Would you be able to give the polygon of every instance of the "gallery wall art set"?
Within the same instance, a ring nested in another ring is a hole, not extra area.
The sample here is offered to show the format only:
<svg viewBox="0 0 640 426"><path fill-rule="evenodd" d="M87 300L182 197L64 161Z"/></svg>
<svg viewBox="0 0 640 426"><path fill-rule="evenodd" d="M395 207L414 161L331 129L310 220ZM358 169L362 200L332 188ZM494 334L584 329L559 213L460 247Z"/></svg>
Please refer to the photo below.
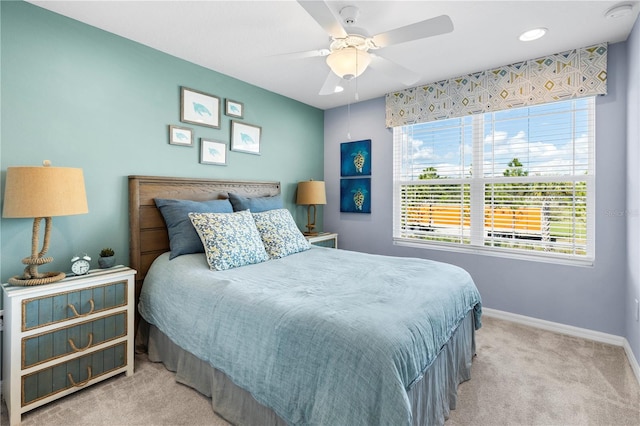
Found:
<svg viewBox="0 0 640 426"><path fill-rule="evenodd" d="M218 129L221 127L221 99L216 96L185 87L180 87L180 122ZM225 98L224 115L231 118L230 150L246 153L260 155L260 142L262 127L235 120L244 118L244 103ZM200 164L227 165L227 143L223 141L201 138ZM173 125L169 125L169 144L194 147L194 132L191 128Z"/></svg>

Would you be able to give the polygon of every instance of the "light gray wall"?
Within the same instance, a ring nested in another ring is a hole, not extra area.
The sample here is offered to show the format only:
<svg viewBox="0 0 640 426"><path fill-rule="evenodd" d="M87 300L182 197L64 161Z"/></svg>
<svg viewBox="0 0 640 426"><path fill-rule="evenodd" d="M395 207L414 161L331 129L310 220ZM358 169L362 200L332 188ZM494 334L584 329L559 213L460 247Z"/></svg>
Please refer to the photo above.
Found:
<svg viewBox="0 0 640 426"><path fill-rule="evenodd" d="M325 111L325 175L328 203L324 210L325 230L339 232L341 248L380 254L427 258L459 265L471 273L481 293L486 307L621 336L625 334L626 260L626 225L624 216L612 215L605 212L624 212L626 207L626 120L628 75L626 66L627 48L625 42L609 46L608 95L597 98L596 149L597 153L596 174L596 259L593 267L579 267L478 255L395 246L392 242L392 132L384 127L385 107L383 98L351 105L350 121L345 107ZM372 139L372 214L339 213L340 143L348 141L346 129L350 129L352 140Z"/></svg>
<svg viewBox="0 0 640 426"><path fill-rule="evenodd" d="M628 61L629 72L627 78L628 101L627 116L627 212L626 216L628 231L627 250L628 272L628 279L625 297L625 304L626 336L637 360L640 360L640 323L636 319L636 300L640 300L640 146L640 18L636 23L627 41Z"/></svg>

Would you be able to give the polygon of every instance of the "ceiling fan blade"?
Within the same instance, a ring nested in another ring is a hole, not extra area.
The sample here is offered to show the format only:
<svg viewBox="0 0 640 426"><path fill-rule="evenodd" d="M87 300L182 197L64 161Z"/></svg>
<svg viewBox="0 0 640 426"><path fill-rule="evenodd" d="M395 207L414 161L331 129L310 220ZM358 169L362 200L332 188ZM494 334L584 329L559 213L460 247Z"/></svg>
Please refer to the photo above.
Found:
<svg viewBox="0 0 640 426"><path fill-rule="evenodd" d="M302 59L316 57L326 57L330 53L329 49L316 49L314 50L295 52L286 53L270 55L268 57L288 58L297 59Z"/></svg>
<svg viewBox="0 0 640 426"><path fill-rule="evenodd" d="M329 73L321 89L320 90L319 95L330 95L336 93L336 88L339 86L342 79L330 70Z"/></svg>
<svg viewBox="0 0 640 426"><path fill-rule="evenodd" d="M326 1L310 0L298 0L298 2L327 33L334 38L343 38L347 36L347 34L340 22L334 15L325 2Z"/></svg>
<svg viewBox="0 0 640 426"><path fill-rule="evenodd" d="M383 57L376 55L370 52L371 58L370 68L382 72L408 86L412 85L418 82L420 78L419 74Z"/></svg>
<svg viewBox="0 0 640 426"><path fill-rule="evenodd" d="M372 38L377 47L384 47L392 45L452 32L454 28L453 23L448 15L442 15L437 17L402 27L383 33L377 35Z"/></svg>

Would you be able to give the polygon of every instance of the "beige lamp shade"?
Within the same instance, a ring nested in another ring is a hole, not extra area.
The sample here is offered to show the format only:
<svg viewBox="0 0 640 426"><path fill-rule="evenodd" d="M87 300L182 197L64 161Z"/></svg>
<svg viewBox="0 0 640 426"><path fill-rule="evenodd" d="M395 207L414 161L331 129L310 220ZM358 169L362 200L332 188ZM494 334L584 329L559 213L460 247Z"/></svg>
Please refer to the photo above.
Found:
<svg viewBox="0 0 640 426"><path fill-rule="evenodd" d="M298 183L297 195L297 199L296 203L299 205L316 205L320 204L322 205L326 204L326 198L325 185L324 181L315 181L311 180L309 181L303 181Z"/></svg>
<svg viewBox="0 0 640 426"><path fill-rule="evenodd" d="M36 218L71 215L88 213L88 208L83 173L82 169L44 166L44 167L19 166L7 168L3 213L4 218Z"/></svg>

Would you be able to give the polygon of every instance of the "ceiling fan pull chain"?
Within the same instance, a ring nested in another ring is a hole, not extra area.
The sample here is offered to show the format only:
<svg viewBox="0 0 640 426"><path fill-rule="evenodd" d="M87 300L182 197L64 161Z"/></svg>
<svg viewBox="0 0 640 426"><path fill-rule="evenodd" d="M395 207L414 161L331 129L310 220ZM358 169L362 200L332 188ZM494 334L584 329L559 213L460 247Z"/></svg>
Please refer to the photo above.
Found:
<svg viewBox="0 0 640 426"><path fill-rule="evenodd" d="M356 102L357 101L359 100L358 89L358 78L355 78L355 94L354 98ZM358 57L359 57L356 53L356 75L358 75Z"/></svg>
<svg viewBox="0 0 640 426"><path fill-rule="evenodd" d="M347 108L348 113L347 116L348 123L347 124L347 139L350 140L351 140L350 128L350 98L351 97L347 96L348 101ZM351 87L351 81L348 81L349 87L350 89Z"/></svg>
<svg viewBox="0 0 640 426"><path fill-rule="evenodd" d="M351 140L350 127L350 99L348 102L347 108L348 106L348 117L347 134L347 139L350 140Z"/></svg>

